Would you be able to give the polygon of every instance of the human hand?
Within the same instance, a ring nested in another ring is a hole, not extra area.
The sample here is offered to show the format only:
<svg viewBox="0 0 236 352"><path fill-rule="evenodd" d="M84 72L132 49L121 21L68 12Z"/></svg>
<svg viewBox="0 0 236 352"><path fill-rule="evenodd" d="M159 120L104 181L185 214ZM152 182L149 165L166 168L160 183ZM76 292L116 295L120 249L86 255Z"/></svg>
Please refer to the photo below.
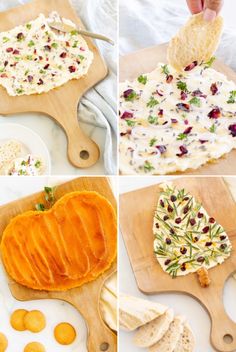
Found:
<svg viewBox="0 0 236 352"><path fill-rule="evenodd" d="M210 21L214 20L219 13L223 5L224 0L187 0L187 3L190 10L192 14L196 14L202 12L203 10L204 14L204 18L206 21Z"/></svg>

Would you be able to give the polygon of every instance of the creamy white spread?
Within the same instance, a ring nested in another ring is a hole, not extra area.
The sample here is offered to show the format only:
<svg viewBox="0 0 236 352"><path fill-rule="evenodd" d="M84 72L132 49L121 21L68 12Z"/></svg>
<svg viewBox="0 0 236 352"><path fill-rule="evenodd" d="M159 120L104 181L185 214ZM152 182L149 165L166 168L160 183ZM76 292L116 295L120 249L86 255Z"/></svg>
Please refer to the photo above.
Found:
<svg viewBox="0 0 236 352"><path fill-rule="evenodd" d="M14 159L9 165L7 169L6 170L6 174L12 176L37 176L42 175L45 168L45 166L42 159L39 157L30 154L26 155L26 156Z"/></svg>
<svg viewBox="0 0 236 352"><path fill-rule="evenodd" d="M76 26L68 20L61 19L57 13L53 12L47 19L42 13L34 20L23 25L18 26L9 31L0 33L0 83L7 91L10 96L40 93L46 92L54 88L62 85L72 79L78 79L87 73L93 59L93 54L89 49L86 42L78 33L76 29L68 33L64 33L52 30L49 25L50 21L63 22L74 27Z"/></svg>
<svg viewBox="0 0 236 352"><path fill-rule="evenodd" d="M132 82L127 81L120 84L120 142L119 146L120 162L120 170L122 174L166 174L189 169L195 169L208 162L219 158L236 147L236 86L234 82L227 80L226 76L209 67L211 63L200 64L194 63L187 67L185 72L181 74L169 66L160 63L155 71L140 76Z"/></svg>
<svg viewBox="0 0 236 352"><path fill-rule="evenodd" d="M170 185L166 184L164 186L158 202L154 217L153 228L153 232L155 237L154 244L154 251L157 259L164 271L174 277L188 274L196 271L202 267L209 269L224 262L231 254L232 246L228 237L222 226L212 217L208 215L207 211L203 207L195 198L184 189L178 189L174 188Z"/></svg>

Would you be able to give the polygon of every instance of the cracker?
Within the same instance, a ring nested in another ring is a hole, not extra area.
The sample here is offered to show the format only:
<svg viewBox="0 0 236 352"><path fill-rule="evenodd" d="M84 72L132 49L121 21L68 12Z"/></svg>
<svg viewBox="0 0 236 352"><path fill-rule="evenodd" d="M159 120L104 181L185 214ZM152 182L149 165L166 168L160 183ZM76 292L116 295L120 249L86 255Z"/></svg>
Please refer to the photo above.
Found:
<svg viewBox="0 0 236 352"><path fill-rule="evenodd" d="M41 343L37 342L32 342L28 344L27 344L24 349L24 352L46 352L46 349L45 348Z"/></svg>
<svg viewBox="0 0 236 352"><path fill-rule="evenodd" d="M3 333L0 333L0 352L5 352L8 346L8 341L6 337Z"/></svg>
<svg viewBox="0 0 236 352"><path fill-rule="evenodd" d="M220 15L213 22L208 22L203 19L203 15L201 12L200 14L194 15L189 19L185 26L181 28L179 32L175 37L171 39L168 49L167 56L169 62L176 70L181 71L187 66L196 60L199 63L209 61L215 52L218 46L220 39L222 31L223 25L223 19Z"/></svg>
<svg viewBox="0 0 236 352"><path fill-rule="evenodd" d="M26 329L24 322L24 318L28 312L27 310L23 309L18 309L13 312L10 319L10 323L13 329L14 329L18 331L25 331Z"/></svg>
<svg viewBox="0 0 236 352"><path fill-rule="evenodd" d="M37 310L34 310L27 313L24 318L24 324L26 329L34 333L40 332L41 331L45 328L46 324L45 315L44 317L43 313Z"/></svg>
<svg viewBox="0 0 236 352"><path fill-rule="evenodd" d="M54 335L57 342L62 345L68 345L73 343L76 337L76 332L74 328L71 324L64 322L57 325L54 330Z"/></svg>

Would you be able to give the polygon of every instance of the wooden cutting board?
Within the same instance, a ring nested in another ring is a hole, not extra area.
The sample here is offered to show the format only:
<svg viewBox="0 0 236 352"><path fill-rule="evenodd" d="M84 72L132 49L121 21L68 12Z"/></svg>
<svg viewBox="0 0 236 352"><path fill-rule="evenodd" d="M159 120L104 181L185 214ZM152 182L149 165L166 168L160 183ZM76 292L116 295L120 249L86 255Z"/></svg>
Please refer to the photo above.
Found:
<svg viewBox="0 0 236 352"><path fill-rule="evenodd" d="M117 348L116 336L105 324L101 316L99 306L101 289L104 283L108 278L112 274L116 271L116 262L114 262L111 268L94 281L77 288L72 289L64 292L51 292L31 290L18 284L8 277L10 290L12 294L16 299L24 301L40 299L58 299L63 300L73 305L83 315L88 327L88 340L87 344L89 352L99 352L101 351L116 352ZM61 185L56 188L55 197L58 199L68 192L85 190L98 192L109 200L116 210L116 201L112 192L108 179L104 177L81 177ZM42 192L15 201L0 207L0 237L12 217L31 209L35 209L35 204L44 202L44 193Z"/></svg>
<svg viewBox="0 0 236 352"><path fill-rule="evenodd" d="M174 279L162 270L155 257L153 251L153 244L154 238L152 230L154 213L159 196L160 190L159 186L157 185L137 190L121 195L120 200L120 221L121 229L124 240L139 289L144 293L149 294L168 292L179 292L188 294L195 298L205 307L209 314L212 322L211 333L211 340L212 344L218 351L225 352L233 352L236 348L236 324L230 319L225 311L222 298L223 294L224 284L231 274L236 271L236 225L235 221L236 205L229 190L224 182L222 178L201 177L201 178L188 177L177 179L172 183L178 187L184 188L197 198L203 205L210 215L214 217L225 229L228 234L233 245L233 251L230 258L226 260L223 264L213 268L209 271L212 282L208 288L202 288L199 283L196 273ZM231 344L227 344L224 340L225 335L230 335L233 340Z"/></svg>
<svg viewBox="0 0 236 352"><path fill-rule="evenodd" d="M108 70L95 44L88 37L84 37L90 49L94 55L94 59L86 76L78 80L72 80L60 87L43 94L14 97L9 96L4 88L0 86L0 114L7 114L31 112L40 112L53 118L65 131L68 141L68 157L70 161L74 166L84 168L93 165L99 159L99 148L90 138L83 133L79 126L77 116L77 106L82 96L87 90L106 77ZM51 11L55 10L62 16L71 20L80 27L84 28L82 23L71 6L69 0L35 0L26 4L9 10L5 12L0 13L0 31L10 30L16 26L27 22L34 19L41 13L47 16Z"/></svg>
<svg viewBox="0 0 236 352"><path fill-rule="evenodd" d="M147 48L124 56L120 57L120 83L126 80L132 80L136 78L141 74L145 73L150 72L156 68L158 62L167 63L167 44L162 44L157 46ZM236 175L236 150L233 150L228 154L220 159L215 163L211 163L204 165L196 170L190 169L184 172L175 173L175 174L206 175L222 175L222 170L224 170L224 175ZM213 66L216 70L226 75L228 79L233 80L236 84L236 73L229 67L220 61L216 60Z"/></svg>

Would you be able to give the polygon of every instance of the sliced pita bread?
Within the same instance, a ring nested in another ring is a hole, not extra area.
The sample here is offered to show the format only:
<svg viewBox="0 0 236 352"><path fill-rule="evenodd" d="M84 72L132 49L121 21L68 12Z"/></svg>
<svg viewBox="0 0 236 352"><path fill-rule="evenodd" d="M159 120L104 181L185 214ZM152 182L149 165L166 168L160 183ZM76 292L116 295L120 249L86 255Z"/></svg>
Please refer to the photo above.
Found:
<svg viewBox="0 0 236 352"><path fill-rule="evenodd" d="M119 299L119 323L122 330L128 331L132 331L145 324L155 319L165 313L167 309L167 307L158 303L146 300L141 299L123 294L120 294Z"/></svg>
<svg viewBox="0 0 236 352"><path fill-rule="evenodd" d="M194 335L189 325L186 323L184 326L183 334L181 336L174 351L175 352L193 352L194 350L195 344L195 340Z"/></svg>
<svg viewBox="0 0 236 352"><path fill-rule="evenodd" d="M150 322L139 328L134 338L134 343L139 347L149 347L155 344L160 340L162 339L162 338L168 330L174 318L174 313L172 309L168 309L163 315Z"/></svg>
<svg viewBox="0 0 236 352"><path fill-rule="evenodd" d="M189 19L185 26L181 28L179 32L175 37L171 39L168 49L167 57L169 62L176 70L181 71L196 60L199 63L209 61L213 55L217 48L219 43L222 31L223 25L223 19L220 15L213 22L208 22L203 19L203 15L202 13L194 15Z"/></svg>
<svg viewBox="0 0 236 352"><path fill-rule="evenodd" d="M168 330L161 340L156 343L156 344L149 348L149 352L173 352L176 347L180 337L182 335L184 328L184 324L185 318L181 316L176 316L170 326Z"/></svg>

